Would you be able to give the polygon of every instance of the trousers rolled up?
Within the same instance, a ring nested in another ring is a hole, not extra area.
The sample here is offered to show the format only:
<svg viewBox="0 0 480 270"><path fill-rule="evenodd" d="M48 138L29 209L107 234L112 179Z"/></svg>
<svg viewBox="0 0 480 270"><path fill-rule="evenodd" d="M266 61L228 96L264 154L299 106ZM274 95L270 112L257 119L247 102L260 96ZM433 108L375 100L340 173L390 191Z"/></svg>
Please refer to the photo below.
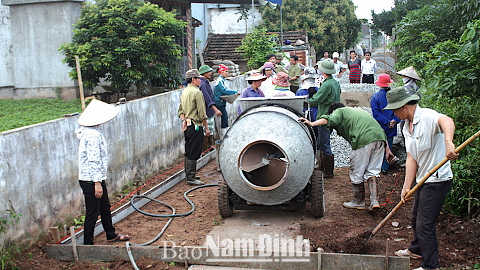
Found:
<svg viewBox="0 0 480 270"><path fill-rule="evenodd" d="M107 240L110 240L116 238L117 234L115 233L115 229L112 223L111 214L111 206L108 197L107 186L106 188L105 180L101 182L103 193L101 198L95 198L95 186L94 182L88 181L79 181L81 187L84 195L85 201L86 210L84 228L84 245L93 245L95 224L100 213L102 225L106 234Z"/></svg>
<svg viewBox="0 0 480 270"><path fill-rule="evenodd" d="M358 149L352 151L350 155L350 179L353 184L359 184L365 182L372 177L380 177L381 165L383 160L385 148L385 141L374 141Z"/></svg>
<svg viewBox="0 0 480 270"><path fill-rule="evenodd" d="M222 113L221 118L221 128L225 128L228 127L228 115L226 109L226 105L217 105L217 109Z"/></svg>

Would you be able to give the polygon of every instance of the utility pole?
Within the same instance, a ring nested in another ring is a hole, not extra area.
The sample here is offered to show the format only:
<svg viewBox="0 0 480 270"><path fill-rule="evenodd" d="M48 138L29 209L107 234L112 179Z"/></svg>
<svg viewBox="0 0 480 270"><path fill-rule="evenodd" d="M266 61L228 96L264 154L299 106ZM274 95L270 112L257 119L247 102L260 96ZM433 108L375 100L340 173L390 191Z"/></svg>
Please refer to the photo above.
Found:
<svg viewBox="0 0 480 270"><path fill-rule="evenodd" d="M252 32L255 28L255 18L254 11L255 13L254 6L254 0L252 0Z"/></svg>

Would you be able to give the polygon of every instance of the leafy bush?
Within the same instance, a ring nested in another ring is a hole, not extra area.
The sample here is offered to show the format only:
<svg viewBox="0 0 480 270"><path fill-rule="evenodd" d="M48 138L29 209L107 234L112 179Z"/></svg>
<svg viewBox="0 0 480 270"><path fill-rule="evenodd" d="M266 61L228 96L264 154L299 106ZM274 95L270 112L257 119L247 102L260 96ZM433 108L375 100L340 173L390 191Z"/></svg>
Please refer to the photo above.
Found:
<svg viewBox="0 0 480 270"><path fill-rule="evenodd" d="M0 106L3 110L0 110L0 132L25 126L39 123L55 119L60 118L64 115L78 112L82 112L81 102L80 99L66 101L59 99L25 99L23 100L0 100Z"/></svg>
<svg viewBox="0 0 480 270"><path fill-rule="evenodd" d="M265 28L256 28L254 31L246 35L246 37L242 41L242 45L236 50L242 53L244 57L248 60L247 65L251 68L257 68L262 66L266 62L268 54L274 53L274 48L276 45L274 39L277 35L267 35Z"/></svg>
<svg viewBox="0 0 480 270"><path fill-rule="evenodd" d="M1 269L16 269L16 265L13 259L16 255L20 253L20 249L13 245L7 243L5 238L8 228L14 226L18 224L19 220L22 215L16 212L10 204L10 206L10 209L0 211L0 237L2 238L3 245L0 249L0 263ZM9 203L11 203L8 199Z"/></svg>
<svg viewBox="0 0 480 270"><path fill-rule="evenodd" d="M480 92L478 81L480 77L480 52L479 48L480 26L480 19L468 24L458 42L449 40L438 44L430 51L432 57L425 66L425 81L426 89L422 103L428 107L448 115L454 119L456 127L455 138L455 144L458 146L479 130L480 101L477 99ZM455 176L452 189L447 198L446 207L454 213L463 215L467 214L469 201L471 205L471 216L480 218L480 169L477 164L480 159L480 143L478 138L463 150L458 160L452 163L452 168Z"/></svg>
<svg viewBox="0 0 480 270"><path fill-rule="evenodd" d="M480 142L478 138L468 146L462 150L458 160L451 162L451 164L454 175L452 190L447 196L445 207L453 213L461 215L467 215L469 200L471 204L471 217L480 217L480 183L479 179L480 175L480 168L477 161L480 160ZM478 117L480 114L480 102L473 98L466 96L452 98L442 97L433 87L425 92L421 103L425 106L452 117L455 121L456 131L455 130L454 142L457 147L473 135L479 130L480 124Z"/></svg>
<svg viewBox="0 0 480 270"><path fill-rule="evenodd" d="M77 72L75 68L75 55L79 55L81 67L82 78L86 87L93 88L103 77L117 91L128 89L132 85L136 85L139 92L142 87L153 80L158 80L166 87L171 89L180 83L180 79L177 68L181 57L181 48L175 41L183 36L186 23L176 20L176 12L167 12L156 5L142 0L97 0L95 4L88 4L83 7L81 17L75 26L73 41L60 47L60 51L65 55L64 61L72 68L70 75L73 79L77 79Z"/></svg>
<svg viewBox="0 0 480 270"><path fill-rule="evenodd" d="M282 5L283 27L283 31L297 31L303 29L308 31L308 42L312 44L316 50L318 57L323 57L323 52L328 51L332 52L336 51L340 52L347 48L355 46L357 39L357 35L361 30L361 21L356 18L355 11L355 7L353 2L349 0L283 0ZM280 21L280 8L272 9L268 5L259 7L262 14L262 25L269 31L273 31L280 32L281 28Z"/></svg>

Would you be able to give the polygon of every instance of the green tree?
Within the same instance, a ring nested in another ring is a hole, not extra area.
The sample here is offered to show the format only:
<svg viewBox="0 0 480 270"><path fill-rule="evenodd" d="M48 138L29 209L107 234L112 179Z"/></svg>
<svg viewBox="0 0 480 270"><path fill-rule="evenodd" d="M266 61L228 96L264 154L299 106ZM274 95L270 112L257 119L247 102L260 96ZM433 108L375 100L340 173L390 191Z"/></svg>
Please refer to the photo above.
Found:
<svg viewBox="0 0 480 270"><path fill-rule="evenodd" d="M478 82L480 75L480 23L478 11L471 12L472 7L464 5L457 5L451 8L454 2L447 0L439 0L432 4L411 12L398 24L399 28L398 37L394 44L399 50L397 68L403 68L413 64L425 80L422 89L422 106L434 109L453 118L456 125L455 142L457 146L479 130L480 101L477 99L480 94L480 86ZM480 143L477 139L463 151L457 161L452 162L452 167L455 177L453 181L452 191L448 194L445 207L454 213L464 215L470 214L474 219L480 217L480 175L480 169L476 162L480 157ZM476 18L475 20L466 23L465 18ZM457 14L468 14L464 18ZM460 7L466 10L460 12Z"/></svg>
<svg viewBox="0 0 480 270"><path fill-rule="evenodd" d="M309 41L314 47L318 53L323 55L323 51L343 51L343 49L354 46L357 38L357 34L361 29L361 23L356 17L355 12L355 6L351 0L284 0L282 8L283 26L283 31L292 31L304 29L308 31L308 37ZM266 6L261 7L263 25L269 31L280 32L280 13L279 8L273 9Z"/></svg>
<svg viewBox="0 0 480 270"><path fill-rule="evenodd" d="M186 23L176 20L174 12L167 12L155 5L141 0L98 0L96 4L88 4L83 7L81 16L74 28L73 42L61 45L60 51L65 55L64 61L72 68L70 75L73 79L77 78L77 72L75 68L75 55L79 55L81 67L82 78L86 87L95 87L103 77L117 91L127 89L132 85L136 85L138 91L152 80L158 80L166 87L171 89L179 83L180 79L177 68L181 55L181 48L175 42L183 34Z"/></svg>
<svg viewBox="0 0 480 270"><path fill-rule="evenodd" d="M425 100L427 106L448 115L454 119L456 127L455 142L457 146L478 131L480 123L478 116L480 112L480 102L477 98L480 94L480 86L478 82L480 75L480 51L479 47L480 35L480 20L476 20L467 24L466 29L458 40L451 40L439 43L430 51L432 57L425 66L425 83L426 87ZM471 218L480 218L480 173L480 169L477 164L480 157L480 141L477 139L468 146L460 155L459 159L451 164L455 176L451 192L447 196L446 205L448 209L455 213L465 215L470 211Z"/></svg>
<svg viewBox="0 0 480 270"><path fill-rule="evenodd" d="M439 0L434 3L426 5L419 9L412 11L406 15L401 22L397 24L396 34L397 32L396 41L392 44L397 48L397 65L398 69L412 65L418 70L422 69L431 56L428 51L439 43L447 40L460 38L462 25L467 23L454 12L451 7L453 1L449 0Z"/></svg>
<svg viewBox="0 0 480 270"><path fill-rule="evenodd" d="M254 16L254 14L250 15L249 10L250 12L251 6L252 5L245 4L241 4L240 6L236 8L236 12L235 13L236 15L240 15L238 19L237 18L237 23L238 23L242 20L246 21L245 22L245 33L247 33L248 27L248 19L250 16Z"/></svg>
<svg viewBox="0 0 480 270"><path fill-rule="evenodd" d="M276 34L267 34L265 28L255 28L254 31L246 35L246 37L242 39L242 45L236 50L239 52L247 59L247 65L251 68L257 68L261 66L265 63L268 54L274 53L274 49L277 45L275 41Z"/></svg>
<svg viewBox="0 0 480 270"><path fill-rule="evenodd" d="M373 9L371 12L372 14L373 29L377 31L385 32L384 33L389 36L392 36L392 30L394 26L395 22L394 18L393 13L392 11L383 11L382 13L376 14Z"/></svg>
<svg viewBox="0 0 480 270"><path fill-rule="evenodd" d="M404 17L411 11L419 9L432 2L432 0L394 0L394 6L391 10L387 11L383 11L377 14L372 10L372 20L374 25L374 29L385 33L390 36L392 36L392 30L397 23L401 22Z"/></svg>

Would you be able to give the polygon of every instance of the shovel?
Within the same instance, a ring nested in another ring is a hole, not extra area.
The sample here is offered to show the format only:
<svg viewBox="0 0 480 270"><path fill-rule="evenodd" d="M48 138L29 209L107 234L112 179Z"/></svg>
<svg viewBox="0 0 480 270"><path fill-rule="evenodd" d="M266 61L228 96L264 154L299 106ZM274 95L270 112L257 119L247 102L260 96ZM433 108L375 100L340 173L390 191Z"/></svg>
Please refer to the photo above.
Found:
<svg viewBox="0 0 480 270"><path fill-rule="evenodd" d="M405 199L406 200L410 199L419 188L423 185L426 180L448 161L449 160L445 157L442 161L426 174L410 191L406 194ZM377 233L386 223L397 211L404 203L401 200L395 207L377 226L371 233L367 241ZM480 137L480 131L476 133L463 143L457 148L455 150L456 153L460 152L461 150L469 144L475 139L479 137Z"/></svg>

